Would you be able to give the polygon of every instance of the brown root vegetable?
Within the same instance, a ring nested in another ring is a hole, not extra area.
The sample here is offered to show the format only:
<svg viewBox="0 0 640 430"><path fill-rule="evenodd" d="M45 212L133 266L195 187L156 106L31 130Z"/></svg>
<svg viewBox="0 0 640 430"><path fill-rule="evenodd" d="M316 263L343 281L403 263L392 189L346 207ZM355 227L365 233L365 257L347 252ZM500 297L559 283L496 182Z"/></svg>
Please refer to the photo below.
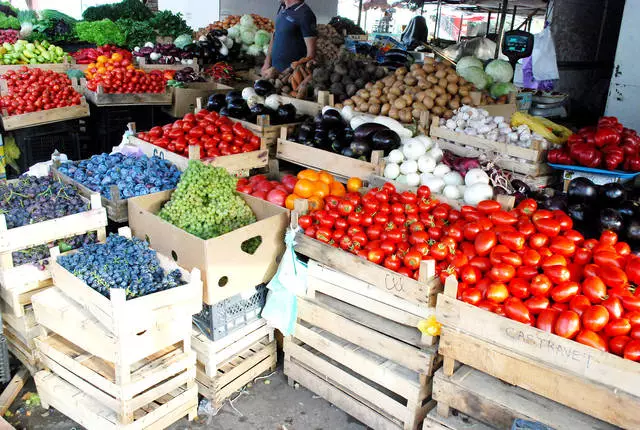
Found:
<svg viewBox="0 0 640 430"><path fill-rule="evenodd" d="M408 123L412 122L413 117L412 116L412 109L410 108L406 108L401 110L400 110L399 114L400 122L404 123Z"/></svg>
<svg viewBox="0 0 640 430"><path fill-rule="evenodd" d="M433 90L438 96L446 94L446 92L445 88L439 86L435 86L434 85Z"/></svg>
<svg viewBox="0 0 640 430"><path fill-rule="evenodd" d="M439 80L435 75L430 75L427 77L427 81L435 85L438 84Z"/></svg>
<svg viewBox="0 0 640 430"><path fill-rule="evenodd" d="M413 96L410 94L406 94L406 93L400 97L405 100L406 105L409 106L413 103Z"/></svg>
<svg viewBox="0 0 640 430"><path fill-rule="evenodd" d="M455 73L451 73L446 76L447 81L451 83L456 83L458 82L460 77L454 72Z"/></svg>
<svg viewBox="0 0 640 430"><path fill-rule="evenodd" d="M426 96L426 92L422 91L420 91L414 95L415 100L418 102L422 102Z"/></svg>
<svg viewBox="0 0 640 430"><path fill-rule="evenodd" d="M459 77L458 84L462 86L463 85L467 84L468 83L463 77Z"/></svg>
<svg viewBox="0 0 640 430"><path fill-rule="evenodd" d="M423 110L427 110L426 106L421 102L414 102L412 106L413 109Z"/></svg>
<svg viewBox="0 0 640 430"><path fill-rule="evenodd" d="M454 83L450 83L446 86L447 92L448 92L453 95L457 94L459 90L459 87Z"/></svg>
<svg viewBox="0 0 640 430"><path fill-rule="evenodd" d="M389 87L390 86L395 82L395 76L391 75L393 76L388 76L382 80L382 81L384 85Z"/></svg>
<svg viewBox="0 0 640 430"><path fill-rule="evenodd" d="M339 103L338 103L334 105L335 109L339 110L343 108L344 107L343 104Z"/></svg>
<svg viewBox="0 0 640 430"><path fill-rule="evenodd" d="M406 76L404 79L404 83L408 86L412 86L416 85L417 81L417 80L414 76L410 75L406 75Z"/></svg>
<svg viewBox="0 0 640 430"><path fill-rule="evenodd" d="M371 103L369 106L368 113L372 114L373 115L379 115L381 111L381 106L382 105L378 104Z"/></svg>
<svg viewBox="0 0 640 430"><path fill-rule="evenodd" d="M427 64L426 62L423 66L423 69L427 74L428 75L432 74L435 70L435 67L431 64Z"/></svg>
<svg viewBox="0 0 640 430"><path fill-rule="evenodd" d="M405 90L405 94L414 95L420 91L418 87L407 87Z"/></svg>
<svg viewBox="0 0 640 430"><path fill-rule="evenodd" d="M367 82L365 85L365 89L369 90L369 89L373 88L373 85L375 85L371 82Z"/></svg>
<svg viewBox="0 0 640 430"><path fill-rule="evenodd" d="M464 105L470 105L472 104L472 100L471 97L467 96L465 96L461 98L461 104Z"/></svg>
<svg viewBox="0 0 640 430"><path fill-rule="evenodd" d="M355 104L355 102L351 99L347 99L349 100L345 100L344 103L345 106L354 106Z"/></svg>
<svg viewBox="0 0 640 430"><path fill-rule="evenodd" d="M460 106L460 101L455 99L450 99L447 105L450 109L454 110L459 108Z"/></svg>
<svg viewBox="0 0 640 430"><path fill-rule="evenodd" d="M433 88L425 91L426 98L427 97L433 99L435 99L438 95L434 89Z"/></svg>
<svg viewBox="0 0 640 430"><path fill-rule="evenodd" d="M387 95L382 95L379 99L381 103L385 103L389 101Z"/></svg>
<svg viewBox="0 0 640 430"><path fill-rule="evenodd" d="M394 107L399 110L402 109L406 108L407 104L404 98L402 96L394 101Z"/></svg>
<svg viewBox="0 0 640 430"><path fill-rule="evenodd" d="M442 79L446 77L447 76L447 72L442 68L439 68L439 69L436 67L438 69L436 73L435 72L435 77L439 79Z"/></svg>
<svg viewBox="0 0 640 430"><path fill-rule="evenodd" d="M435 65L436 72L437 71L443 71L447 69L449 67L445 64L440 62L436 62ZM445 77L446 75L446 70L445 72Z"/></svg>
<svg viewBox="0 0 640 430"><path fill-rule="evenodd" d="M392 87L391 89L390 87L389 93L390 95L394 95L400 97L398 96L402 95L402 91L397 87Z"/></svg>
<svg viewBox="0 0 640 430"><path fill-rule="evenodd" d="M382 105L380 112L381 115L386 116L388 115L391 108L391 105L388 103L386 103Z"/></svg>
<svg viewBox="0 0 640 430"><path fill-rule="evenodd" d="M358 107L360 112L368 112L370 106L369 103L366 102L361 104Z"/></svg>
<svg viewBox="0 0 640 430"><path fill-rule="evenodd" d="M438 86L443 87L441 88L446 88L448 84L448 80L447 82L446 78L440 78L438 82Z"/></svg>
<svg viewBox="0 0 640 430"><path fill-rule="evenodd" d="M431 109L431 113L437 116L441 116L444 114L445 110L443 107L439 106L435 106Z"/></svg>
<svg viewBox="0 0 640 430"><path fill-rule="evenodd" d="M385 86L384 82L381 81L377 81L373 86L375 88L382 90Z"/></svg>
<svg viewBox="0 0 640 430"><path fill-rule="evenodd" d="M444 118L447 119L451 118L453 115L453 111L451 110L445 110L444 114L443 115Z"/></svg>
<svg viewBox="0 0 640 430"><path fill-rule="evenodd" d="M436 106L437 105L442 107L446 106L449 100L449 98L445 95L441 95L435 99Z"/></svg>
<svg viewBox="0 0 640 430"><path fill-rule="evenodd" d="M458 92L459 95L463 97L465 97L469 96L470 92L467 87L459 87Z"/></svg>
<svg viewBox="0 0 640 430"><path fill-rule="evenodd" d="M399 111L397 108L393 107L392 106L389 110L388 115L390 118L398 120L399 118Z"/></svg>
<svg viewBox="0 0 640 430"><path fill-rule="evenodd" d="M412 72L412 74L417 80L422 79L420 78L426 79L427 73L421 68L418 69Z"/></svg>
<svg viewBox="0 0 640 430"><path fill-rule="evenodd" d="M435 103L433 98L427 96L427 97L424 98L422 103L423 103L428 110L432 110L432 107L433 109Z"/></svg>
<svg viewBox="0 0 640 430"><path fill-rule="evenodd" d="M429 64L430 65L435 63L435 58L431 57L425 57L424 59L424 63L425 65Z"/></svg>
<svg viewBox="0 0 640 430"><path fill-rule="evenodd" d="M368 101L369 104L381 104L381 100L379 98L375 97L370 97Z"/></svg>
<svg viewBox="0 0 640 430"><path fill-rule="evenodd" d="M377 98L381 96L382 94L382 92L380 88L374 88L370 90L370 93L371 97L375 97Z"/></svg>
<svg viewBox="0 0 640 430"><path fill-rule="evenodd" d="M403 76L407 74L408 72L406 68L407 67L401 67L397 69L396 70L394 73L397 77L399 76Z"/></svg>
<svg viewBox="0 0 640 430"><path fill-rule="evenodd" d="M370 94L369 91L362 89L356 93L356 94L366 100L367 100L370 98Z"/></svg>
<svg viewBox="0 0 640 430"><path fill-rule="evenodd" d="M422 114L422 113L426 111L426 109L422 109L414 108L412 111L412 115L413 119L418 120L419 120Z"/></svg>
<svg viewBox="0 0 640 430"><path fill-rule="evenodd" d="M422 65L415 63L411 65L410 70L412 72L413 72L420 69Z"/></svg>
<svg viewBox="0 0 640 430"><path fill-rule="evenodd" d="M394 94L389 94L388 96L387 94L388 101L392 103L393 102L397 99L398 99L399 96Z"/></svg>

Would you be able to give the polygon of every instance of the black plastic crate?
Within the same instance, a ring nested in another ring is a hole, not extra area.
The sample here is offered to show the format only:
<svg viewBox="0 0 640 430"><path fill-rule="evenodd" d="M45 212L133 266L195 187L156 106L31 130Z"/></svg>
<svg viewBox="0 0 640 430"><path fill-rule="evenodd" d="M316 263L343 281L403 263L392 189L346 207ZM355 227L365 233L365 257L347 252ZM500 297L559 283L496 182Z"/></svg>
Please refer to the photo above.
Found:
<svg viewBox="0 0 640 430"><path fill-rule="evenodd" d="M203 304L203 310L198 314L193 316L193 322L209 339L216 341L238 330L261 317L261 312L265 304L268 291L265 284L255 287L256 293L245 299L239 294L212 305Z"/></svg>

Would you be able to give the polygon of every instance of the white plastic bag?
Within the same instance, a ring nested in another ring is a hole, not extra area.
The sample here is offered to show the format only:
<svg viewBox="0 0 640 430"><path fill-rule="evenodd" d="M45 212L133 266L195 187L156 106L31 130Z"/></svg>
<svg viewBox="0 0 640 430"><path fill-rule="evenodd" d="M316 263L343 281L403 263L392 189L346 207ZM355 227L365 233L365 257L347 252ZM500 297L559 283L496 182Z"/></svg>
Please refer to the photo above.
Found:
<svg viewBox="0 0 640 430"><path fill-rule="evenodd" d="M532 57L533 76L536 81L555 80L559 79L559 75L556 58L556 53L551 31L548 25L541 33L534 35L534 43Z"/></svg>

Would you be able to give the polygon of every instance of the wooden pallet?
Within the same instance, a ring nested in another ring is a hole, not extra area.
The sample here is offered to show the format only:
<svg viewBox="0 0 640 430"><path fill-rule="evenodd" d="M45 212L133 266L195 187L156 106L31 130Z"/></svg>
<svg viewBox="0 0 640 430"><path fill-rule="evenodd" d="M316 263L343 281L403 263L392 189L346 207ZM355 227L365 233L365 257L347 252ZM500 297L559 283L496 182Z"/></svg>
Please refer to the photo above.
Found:
<svg viewBox="0 0 640 430"><path fill-rule="evenodd" d="M209 378L214 378L218 375L218 371L221 364L229 361L254 345L263 342L266 344L270 343L274 337L274 329L267 326L266 320L261 318L255 321L223 338L216 341L212 341L203 333L194 327L192 333L192 348L196 351L197 361L201 367L203 374Z"/></svg>
<svg viewBox="0 0 640 430"><path fill-rule="evenodd" d="M0 75L4 74L11 70L16 72L20 70L25 67L29 69L34 69L36 68L44 70L50 70L59 73L66 73L70 69L73 64L69 62L65 59L65 61L61 63L53 63L31 64L22 64L4 65L0 65Z"/></svg>
<svg viewBox="0 0 640 430"><path fill-rule="evenodd" d="M435 270L431 271L427 270L427 262L423 260L418 281L395 272L345 251L338 249L306 236L302 231L295 235L295 251L312 259L326 266L365 282L372 287L399 297L418 305L427 306L433 302L433 297L443 288L440 280L434 276ZM292 212L292 226L297 226L297 212Z"/></svg>
<svg viewBox="0 0 640 430"><path fill-rule="evenodd" d="M437 339L422 333L417 329L419 322L435 315L435 308L424 305L417 305L372 285L312 260L308 261L306 297L332 307L335 313L375 330L392 333L404 342L419 348L433 345ZM437 290L434 290L430 305L435 306ZM434 268L427 265L427 270Z"/></svg>
<svg viewBox="0 0 640 430"><path fill-rule="evenodd" d="M44 367L101 403L117 414L119 423L130 424L134 418L134 412L161 397L179 388L189 388L195 385L195 352L183 350L181 346L173 345L139 361L131 365L131 377L129 382L123 385L117 383L117 370L112 362L107 361L93 355L56 334L41 336L36 339L40 360Z"/></svg>
<svg viewBox="0 0 640 430"><path fill-rule="evenodd" d="M163 93L105 93L102 86L98 86L97 91L92 91L86 88L86 80L82 78L83 92L87 100L97 107L114 106L165 105L172 105L172 90L168 89Z"/></svg>
<svg viewBox="0 0 640 430"><path fill-rule="evenodd" d="M159 64L147 63L146 58L142 57L135 57L135 65L139 68L145 71L159 70L162 71L168 70L175 71L181 70L188 67L192 68L196 73L200 70L200 68L196 58L193 58L193 64L186 65L181 63L171 64Z"/></svg>
<svg viewBox="0 0 640 430"><path fill-rule="evenodd" d="M439 416L435 407L427 415L423 425L422 430L496 430L496 429L463 414L457 412L446 417Z"/></svg>
<svg viewBox="0 0 640 430"><path fill-rule="evenodd" d="M369 162L348 157L325 150L294 142L287 138L292 134L286 127L282 127L280 133L279 139L277 139L277 150L276 157L281 160L287 161L308 168L327 171L333 175L342 178L358 177L363 178L369 177L372 174L382 174L384 168L383 151L373 151Z"/></svg>
<svg viewBox="0 0 640 430"><path fill-rule="evenodd" d="M237 176L248 176L250 170L265 167L268 163L268 151L264 139L261 139L261 149L256 151L204 159L204 163L211 166L225 168L228 172ZM131 135L128 138L129 144L138 148L147 156L156 156L167 160L176 166L179 170L184 171L188 166L189 160L200 160L200 148L197 144L189 146L189 153L188 157L180 155ZM135 124L129 126L135 133Z"/></svg>
<svg viewBox="0 0 640 430"><path fill-rule="evenodd" d="M90 115L89 106L83 96L80 104L76 105L49 109L21 114L9 115L5 109L0 117L0 122L4 131L11 131L25 128L39 126L64 121L87 117Z"/></svg>
<svg viewBox="0 0 640 430"><path fill-rule="evenodd" d="M263 339L231 358L218 363L216 373L213 377L208 375L204 365L199 362L197 366L196 380L200 394L211 400L216 409L222 408L223 402L259 376L267 372L275 372L277 363L277 346L275 340Z"/></svg>
<svg viewBox="0 0 640 430"><path fill-rule="evenodd" d="M432 397L438 402L437 410L445 417L449 415L449 407L457 411L498 429L510 429L513 422L516 418L520 418L544 424L556 430L572 430L578 428L598 430L614 430L616 427L523 389L506 383L496 378L464 365L455 371L451 377L445 376L442 369L438 370L434 376Z"/></svg>
<svg viewBox="0 0 640 430"><path fill-rule="evenodd" d="M51 406L85 427L91 429L162 430L185 416L191 420L196 416L198 403L197 387L180 388L149 403L134 412L134 422L126 425L119 423L117 414L102 403L53 373L45 370L37 373L34 377L43 408Z"/></svg>
<svg viewBox="0 0 640 430"><path fill-rule="evenodd" d="M5 336L8 350L18 359L30 373L31 375L35 375L42 368L35 350L24 343L20 338L20 337L12 327L5 323L3 323L3 335Z"/></svg>
<svg viewBox="0 0 640 430"><path fill-rule="evenodd" d="M640 428L640 416L637 412L640 407L640 364L537 329L456 300L457 282L450 276L445 285L445 293L439 295L436 311L437 320L442 324L439 352L444 356L444 375L453 376L456 360L504 381L611 424L625 428Z"/></svg>
<svg viewBox="0 0 640 430"><path fill-rule="evenodd" d="M289 222L289 210L249 195L239 194L251 208L257 219L256 222L212 239L203 240L159 218L157 214L166 201L170 199L172 190L150 195L137 197L130 200L129 222L135 236L147 240L153 248L164 255L171 255L180 267L198 269L203 273L204 289L204 303L212 305L263 283L269 282L277 270L279 259L284 251L284 234ZM243 242L255 237L261 237L263 241L253 254L248 254L241 249Z"/></svg>

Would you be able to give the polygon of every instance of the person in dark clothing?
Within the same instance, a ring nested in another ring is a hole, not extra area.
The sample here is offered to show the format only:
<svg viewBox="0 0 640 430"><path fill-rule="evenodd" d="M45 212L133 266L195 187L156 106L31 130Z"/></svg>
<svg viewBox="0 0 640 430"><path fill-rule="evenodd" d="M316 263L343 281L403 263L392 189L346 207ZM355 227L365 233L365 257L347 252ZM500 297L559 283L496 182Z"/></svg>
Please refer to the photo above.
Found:
<svg viewBox="0 0 640 430"><path fill-rule="evenodd" d="M306 57L314 58L316 53L316 42L317 38L316 17L310 7L302 0L281 0L275 23L275 29L262 70L264 75L272 66L280 72L290 67L291 63Z"/></svg>

